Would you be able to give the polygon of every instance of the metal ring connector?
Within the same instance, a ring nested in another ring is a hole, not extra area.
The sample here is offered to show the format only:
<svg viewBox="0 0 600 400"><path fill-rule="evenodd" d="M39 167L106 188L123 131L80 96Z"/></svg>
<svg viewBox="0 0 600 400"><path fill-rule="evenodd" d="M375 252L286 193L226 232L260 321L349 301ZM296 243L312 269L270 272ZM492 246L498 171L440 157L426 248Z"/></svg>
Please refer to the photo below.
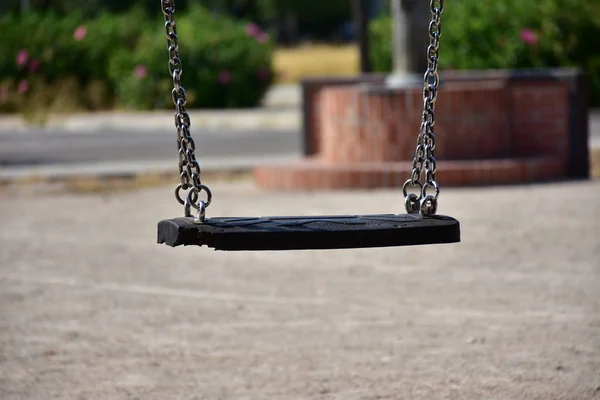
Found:
<svg viewBox="0 0 600 400"><path fill-rule="evenodd" d="M407 190L408 186L415 187L419 187L419 193L422 193L423 189L423 184L419 181L418 180L414 182L413 183L412 179L408 179L404 184L402 190L404 198L408 196L408 194Z"/></svg>
<svg viewBox="0 0 600 400"><path fill-rule="evenodd" d="M186 197L184 204L184 217L192 217L191 209L192 205L192 204L189 198L190 197L188 193L188 197Z"/></svg>
<svg viewBox="0 0 600 400"><path fill-rule="evenodd" d="M212 200L212 193L208 186L202 185L198 186L199 190L203 190L205 191L207 195L206 206L207 207L211 204Z"/></svg>
<svg viewBox="0 0 600 400"><path fill-rule="evenodd" d="M440 190L438 183L435 181L428 181L422 186L421 197L423 199L428 197L432 197L436 202L439 196ZM429 196L427 193L427 188L432 188L435 190L435 194L433 196Z"/></svg>
<svg viewBox="0 0 600 400"><path fill-rule="evenodd" d="M181 190L185 190L189 189L187 188L182 184L178 184L175 190L175 196L177 200L181 205L185 205L187 199L189 199L191 203L196 203L198 199L198 195L197 191L190 191L186 197L186 200L183 199L180 194ZM196 197L191 197L191 196L195 196Z"/></svg>
<svg viewBox="0 0 600 400"><path fill-rule="evenodd" d="M420 205L419 198L416 194L412 193L405 197L405 208L407 212L407 213L411 214L418 213L420 208Z"/></svg>
<svg viewBox="0 0 600 400"><path fill-rule="evenodd" d="M200 201L196 217L194 219L194 223L199 224L201 224L205 222L206 218L206 204L204 201Z"/></svg>
<svg viewBox="0 0 600 400"><path fill-rule="evenodd" d="M430 195L423 198L420 203L420 211L422 216L429 217L435 216L437 209L438 204L437 199L433 196Z"/></svg>
<svg viewBox="0 0 600 400"><path fill-rule="evenodd" d="M189 199L194 201L191 201L191 205L194 209L199 210L200 206L199 204L196 204L198 199L199 193L204 190L207 194L207 199L206 201L202 201L200 202L205 203L205 207L207 207L211 204L212 200L212 193L208 187L204 185L199 185L199 186L191 188L189 194L188 192L188 197ZM193 195L197 196L194 198L196 199L192 199L189 197Z"/></svg>
<svg viewBox="0 0 600 400"><path fill-rule="evenodd" d="M175 195L176 199L181 205L185 205L185 202L181 196L180 193L181 190L184 190L182 184L178 184L175 190Z"/></svg>
<svg viewBox="0 0 600 400"><path fill-rule="evenodd" d="M421 194L423 190L423 186L421 182L417 180L417 181L413 182L412 179L408 179L404 184L402 189L405 200L405 208L408 213L418 213L420 208ZM409 194L407 191L408 186L416 187L420 187L419 194L411 193Z"/></svg>

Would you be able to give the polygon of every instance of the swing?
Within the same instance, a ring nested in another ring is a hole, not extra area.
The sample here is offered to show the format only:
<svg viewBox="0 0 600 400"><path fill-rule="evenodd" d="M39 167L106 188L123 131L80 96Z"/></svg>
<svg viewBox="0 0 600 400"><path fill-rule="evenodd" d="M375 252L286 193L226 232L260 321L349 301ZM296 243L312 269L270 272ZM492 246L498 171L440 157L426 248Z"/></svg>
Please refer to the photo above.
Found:
<svg viewBox="0 0 600 400"><path fill-rule="evenodd" d="M169 71L173 79L172 96L176 111L175 116L179 154L179 169L181 181L174 192L177 200L184 208L184 216L158 222L158 242L174 247L182 245L207 246L216 250L240 251L245 250L294 250L362 248L436 244L461 242L459 222L452 217L436 215L440 190L435 178L436 169L434 123L434 111L439 81L438 68L439 41L441 30L440 19L443 8L443 0L430 0L432 19L429 25L430 44L427 50L428 67L424 77L424 110L411 175L403 186L406 214L379 214L367 215L248 217L206 218L206 210L212 201L212 192L200 181L200 166L195 157L195 144L190 133L190 118L186 110L186 93L181 84L182 63L179 57L178 40L175 19L175 0L160 0L164 16L169 60ZM206 200L199 200L202 192L206 192ZM417 190L418 194L408 192L409 187Z"/></svg>

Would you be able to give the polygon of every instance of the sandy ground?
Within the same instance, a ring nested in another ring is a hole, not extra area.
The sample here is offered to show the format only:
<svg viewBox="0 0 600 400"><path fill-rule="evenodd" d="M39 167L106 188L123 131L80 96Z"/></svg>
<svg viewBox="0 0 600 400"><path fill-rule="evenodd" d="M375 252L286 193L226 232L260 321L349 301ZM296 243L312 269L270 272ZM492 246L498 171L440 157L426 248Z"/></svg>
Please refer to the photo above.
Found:
<svg viewBox="0 0 600 400"><path fill-rule="evenodd" d="M486 189L442 189L440 212L460 219L464 238L461 244L360 250L244 253L220 253L204 248L171 248L155 244L157 220L181 215L170 187L109 194L39 193L14 188L0 192L0 399L214 399L600 399L600 181ZM246 184L216 184L209 215L233 216L403 212L399 191L288 194L261 192Z"/></svg>

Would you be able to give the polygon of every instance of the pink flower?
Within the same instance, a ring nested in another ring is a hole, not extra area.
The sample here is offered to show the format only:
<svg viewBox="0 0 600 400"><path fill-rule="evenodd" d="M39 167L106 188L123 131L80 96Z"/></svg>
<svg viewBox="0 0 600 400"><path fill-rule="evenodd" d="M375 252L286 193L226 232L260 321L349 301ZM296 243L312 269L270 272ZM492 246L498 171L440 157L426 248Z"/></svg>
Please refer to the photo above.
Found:
<svg viewBox="0 0 600 400"><path fill-rule="evenodd" d="M1 86L0 89L0 103L3 103L7 101L8 99L8 87L5 86Z"/></svg>
<svg viewBox="0 0 600 400"><path fill-rule="evenodd" d="M22 80L19 84L17 90L20 93L24 93L28 91L29 87L28 81L26 80Z"/></svg>
<svg viewBox="0 0 600 400"><path fill-rule="evenodd" d="M16 58L16 64L19 66L23 66L27 63L29 56L28 52L24 49L23 49L19 51Z"/></svg>
<svg viewBox="0 0 600 400"><path fill-rule="evenodd" d="M261 33L256 37L256 40L260 43L265 43L269 41L270 37L271 36L267 33L263 33L265 32Z"/></svg>
<svg viewBox="0 0 600 400"><path fill-rule="evenodd" d="M135 74L138 78L142 79L144 78L148 75L148 71L146 66L142 65L138 65L135 70Z"/></svg>
<svg viewBox="0 0 600 400"><path fill-rule="evenodd" d="M258 79L262 81L266 81L268 78L270 74L268 69L264 67L261 67L257 72Z"/></svg>
<svg viewBox="0 0 600 400"><path fill-rule="evenodd" d="M32 73L34 73L39 69L40 65L40 61L36 59L32 59L29 64L29 71Z"/></svg>
<svg viewBox="0 0 600 400"><path fill-rule="evenodd" d="M538 40L538 36L533 30L527 29L523 29L522 31L521 29L520 37L523 42L529 45L533 45L537 44Z"/></svg>
<svg viewBox="0 0 600 400"><path fill-rule="evenodd" d="M80 26L75 29L73 36L76 41L80 41L84 39L86 37L87 33L87 28L83 25Z"/></svg>
<svg viewBox="0 0 600 400"><path fill-rule="evenodd" d="M252 37L256 37L261 34L261 31L259 26L253 23L249 23L246 27L246 33L247 35Z"/></svg>
<svg viewBox="0 0 600 400"><path fill-rule="evenodd" d="M224 70L220 72L218 79L221 84L226 85L230 83L232 79L232 76L230 72L226 70Z"/></svg>

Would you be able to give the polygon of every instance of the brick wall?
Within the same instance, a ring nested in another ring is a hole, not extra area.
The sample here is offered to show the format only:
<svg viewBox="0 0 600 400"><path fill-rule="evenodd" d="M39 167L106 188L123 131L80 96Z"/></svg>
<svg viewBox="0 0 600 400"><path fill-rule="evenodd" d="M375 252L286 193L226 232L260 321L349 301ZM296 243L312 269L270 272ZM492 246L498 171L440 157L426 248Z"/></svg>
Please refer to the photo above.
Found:
<svg viewBox="0 0 600 400"><path fill-rule="evenodd" d="M382 84L387 76L378 74L370 74L366 75L360 75L355 77L339 78L313 78L302 80L302 97L304 118L303 123L304 151L306 155L314 155L320 152L320 143L319 134L321 127L322 116L321 115L321 96L323 89L330 88L334 86L360 84L366 83L375 84Z"/></svg>
<svg viewBox="0 0 600 400"><path fill-rule="evenodd" d="M422 112L422 91L418 89L394 90L371 90L353 86L343 86L323 90L319 99L321 120L319 124L319 148L324 160L332 162L352 162L397 161L409 160L413 158ZM444 89L437 103L436 114L436 154L439 159L501 158L508 155L510 141L506 105L506 86L501 83L484 82L473 84L457 84Z"/></svg>
<svg viewBox="0 0 600 400"><path fill-rule="evenodd" d="M558 81L549 83L529 82L519 82L510 84L511 147L513 156L546 155L558 156L566 165L569 148L568 120L569 114L567 85L563 82Z"/></svg>
<svg viewBox="0 0 600 400"><path fill-rule="evenodd" d="M567 162L569 150L569 94L566 82L558 80L530 82L522 80L513 81L507 76L491 77L474 81L448 80L440 89L436 106L436 157L450 160L555 155ZM422 109L421 90L391 90L377 84L367 87L353 84L339 85L333 87L321 86L310 107L319 111L313 112L310 136L315 143L310 154L321 154L326 161L335 162L401 161L412 158L419 128Z"/></svg>
<svg viewBox="0 0 600 400"><path fill-rule="evenodd" d="M444 73L436 107L436 138L437 178L442 186L484 185L535 182L569 177L589 177L586 76L575 70L552 70L547 71L506 71L454 72ZM255 182L262 188L295 190L400 187L410 176L422 109L422 89L404 90L389 90L383 86L384 76L362 77L352 79L304 81L304 132L306 161L260 166L255 169Z"/></svg>

